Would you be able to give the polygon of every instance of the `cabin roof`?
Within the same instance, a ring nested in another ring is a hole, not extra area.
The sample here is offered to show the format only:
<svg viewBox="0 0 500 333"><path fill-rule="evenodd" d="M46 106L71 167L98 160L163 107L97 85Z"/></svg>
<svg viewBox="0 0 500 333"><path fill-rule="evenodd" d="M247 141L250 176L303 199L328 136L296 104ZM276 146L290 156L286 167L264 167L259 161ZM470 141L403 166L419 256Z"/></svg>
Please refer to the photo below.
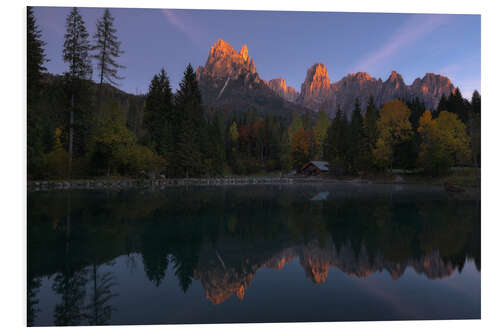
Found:
<svg viewBox="0 0 500 333"><path fill-rule="evenodd" d="M322 171L328 171L328 162L324 161L311 161L305 164L302 170L311 164L315 166Z"/></svg>

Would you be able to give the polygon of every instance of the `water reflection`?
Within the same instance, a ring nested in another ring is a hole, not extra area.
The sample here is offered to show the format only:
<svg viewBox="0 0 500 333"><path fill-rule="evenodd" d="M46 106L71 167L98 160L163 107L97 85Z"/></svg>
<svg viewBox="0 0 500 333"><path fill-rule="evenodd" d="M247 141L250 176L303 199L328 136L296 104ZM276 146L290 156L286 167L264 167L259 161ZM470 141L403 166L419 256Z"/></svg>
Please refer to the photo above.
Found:
<svg viewBox="0 0 500 333"><path fill-rule="evenodd" d="M480 219L477 201L450 199L441 190L410 186L391 187L370 185L360 186L349 185L305 186L268 186L201 188L176 188L160 191L87 191L30 193L28 197L28 326L37 325L37 317L42 303L38 297L42 278L49 278L56 303L53 309L52 325L103 325L113 323L113 313L120 310L120 279L142 266L146 277L158 289L169 279L175 279L180 290L186 294L195 280L199 281L210 304L220 305L234 295L242 302L261 268L281 271L289 262L298 261L306 284L323 285L335 269L354 279L365 279L378 272L388 272L394 281L400 279L409 268L427 280L447 278L463 269L466 262L473 260L476 270L480 271ZM128 271L114 265L114 259L125 257ZM309 288L304 284L296 288Z"/></svg>

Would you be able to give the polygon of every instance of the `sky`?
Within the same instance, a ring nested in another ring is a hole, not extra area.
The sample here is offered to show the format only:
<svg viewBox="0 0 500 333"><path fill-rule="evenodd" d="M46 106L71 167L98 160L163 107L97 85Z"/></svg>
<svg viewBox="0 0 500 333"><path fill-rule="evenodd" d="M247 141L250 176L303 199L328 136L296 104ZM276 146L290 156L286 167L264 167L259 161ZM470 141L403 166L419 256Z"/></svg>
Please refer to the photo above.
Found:
<svg viewBox="0 0 500 333"><path fill-rule="evenodd" d="M127 67L120 70L121 80L118 88L131 93L145 93L154 74L165 68L175 92L188 62L195 68L205 64L211 46L219 39L225 40L238 51L245 44L261 78L268 80L280 77L285 79L287 84L299 91L308 68L318 61L325 64L332 82L337 81L348 74L363 71L378 79L386 80L393 69L401 74L406 84L411 84L417 78L431 72L448 76L454 85L459 87L465 97L470 98L474 90L481 91L481 19L479 15L357 13L324 12L186 10L111 8L111 13L115 20L115 27L124 52L117 62ZM62 52L66 17L72 8L66 7L35 7L34 12L37 23L42 32L42 39L46 42L47 68L50 73L59 74L67 70L67 66L62 59ZM79 8L92 41L97 19L102 16L104 8ZM94 81L98 71L94 70Z"/></svg>

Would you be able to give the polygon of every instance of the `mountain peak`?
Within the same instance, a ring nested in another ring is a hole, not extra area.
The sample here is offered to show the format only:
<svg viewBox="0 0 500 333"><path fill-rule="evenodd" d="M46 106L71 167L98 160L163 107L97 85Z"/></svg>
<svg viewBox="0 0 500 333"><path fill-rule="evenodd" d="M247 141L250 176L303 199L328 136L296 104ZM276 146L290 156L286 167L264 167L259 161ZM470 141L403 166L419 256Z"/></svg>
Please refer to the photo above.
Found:
<svg viewBox="0 0 500 333"><path fill-rule="evenodd" d="M298 95L297 91L293 88L289 86L287 86L286 81L282 78L274 78L276 79L272 79L268 82L268 86L279 96L283 98L288 101L293 102L297 99Z"/></svg>
<svg viewBox="0 0 500 333"><path fill-rule="evenodd" d="M330 80L328 72L324 64L317 62L307 70L306 77L301 87L300 100L306 105L310 105L311 109L316 109L320 107L330 92Z"/></svg>
<svg viewBox="0 0 500 333"><path fill-rule="evenodd" d="M228 43L221 39L219 39L211 46L211 52L220 51L218 50L228 52L233 53L231 52L236 52L232 46Z"/></svg>
<svg viewBox="0 0 500 333"><path fill-rule="evenodd" d="M388 81L402 80L402 78L400 74L394 70L392 70L390 75L388 79Z"/></svg>
<svg viewBox="0 0 500 333"><path fill-rule="evenodd" d="M243 59L245 61L249 60L248 59L248 49L245 43L241 48L239 54Z"/></svg>
<svg viewBox="0 0 500 333"><path fill-rule="evenodd" d="M363 81L370 80L374 79L367 73L365 72L358 72L356 73L352 73L348 74L348 77L353 77L357 79Z"/></svg>
<svg viewBox="0 0 500 333"><path fill-rule="evenodd" d="M306 81L308 77L311 81L320 81L327 80L329 85L330 81L328 73L328 72L325 65L322 63L317 62L312 66L308 69L307 74Z"/></svg>

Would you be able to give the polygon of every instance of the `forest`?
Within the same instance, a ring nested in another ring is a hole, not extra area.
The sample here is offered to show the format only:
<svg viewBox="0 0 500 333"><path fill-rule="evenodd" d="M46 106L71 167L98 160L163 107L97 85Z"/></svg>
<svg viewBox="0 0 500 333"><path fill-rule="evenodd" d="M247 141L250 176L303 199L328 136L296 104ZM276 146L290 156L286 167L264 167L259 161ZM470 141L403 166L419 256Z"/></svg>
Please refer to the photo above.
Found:
<svg viewBox="0 0 500 333"><path fill-rule="evenodd" d="M462 96L458 88L449 96L442 96L436 110L427 110L420 100L392 100L376 106L372 98L364 111L357 102L354 110L337 110L332 120L323 109L316 113L294 114L287 117L265 114L256 109L242 110L221 110L204 106L194 69L189 63L178 88L174 93L166 70L162 67L151 79L146 95L127 94L118 89L121 65L119 59L123 53L110 11L106 9L97 24L96 34L90 38L84 21L77 8L73 8L67 18L62 56L67 65L67 71L62 75L48 74L44 66L47 61L42 34L36 23L32 8L28 7L27 11L27 168L28 180L54 179L77 179L103 177L156 178L213 177L267 173L286 174L298 170L310 160L328 161L330 174L335 177L390 173L395 169L413 170L432 177L446 175L454 166L480 167L481 95L475 90L470 101Z"/></svg>

